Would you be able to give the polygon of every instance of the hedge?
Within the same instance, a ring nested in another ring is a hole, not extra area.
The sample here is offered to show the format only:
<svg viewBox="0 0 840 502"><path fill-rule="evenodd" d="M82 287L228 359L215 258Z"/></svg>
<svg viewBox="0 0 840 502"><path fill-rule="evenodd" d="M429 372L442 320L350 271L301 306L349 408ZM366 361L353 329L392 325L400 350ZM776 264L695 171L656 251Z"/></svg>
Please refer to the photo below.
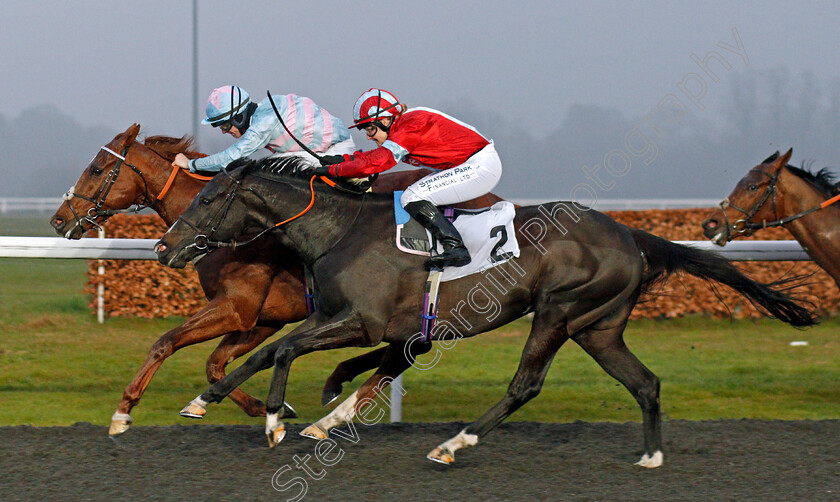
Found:
<svg viewBox="0 0 840 502"><path fill-rule="evenodd" d="M134 316L146 318L173 316L190 316L207 303L192 265L182 270L171 269L153 261L105 260L105 274L100 277L97 272L99 264L98 260L90 260L86 293L91 295L90 308L96 310L96 290L100 280L104 281L104 307L107 316ZM704 314L716 317L760 317L759 313L743 298L725 286L711 287L704 281L680 274L671 278L642 299L630 318L670 318L696 314ZM840 292L830 276L811 262L744 262L735 264L752 278L767 283L789 275L811 274L805 286L796 290L796 295L813 303L823 315L837 312L840 301ZM643 229L661 237L673 240L704 240L700 224L710 213L712 209L677 209L671 210L617 211L607 212L611 217L629 226ZM158 215L116 215L106 225L106 236L113 238L159 238L167 229ZM792 238L785 230L776 228L761 231L750 239L781 240Z"/></svg>

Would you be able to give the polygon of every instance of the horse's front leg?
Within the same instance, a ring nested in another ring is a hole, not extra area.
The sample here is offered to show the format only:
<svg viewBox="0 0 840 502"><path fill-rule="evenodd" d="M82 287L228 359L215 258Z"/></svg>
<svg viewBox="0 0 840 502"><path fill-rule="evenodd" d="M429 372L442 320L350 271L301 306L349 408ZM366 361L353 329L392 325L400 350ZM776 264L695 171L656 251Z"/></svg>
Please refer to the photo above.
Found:
<svg viewBox="0 0 840 502"><path fill-rule="evenodd" d="M151 348L146 359L136 375L126 388L117 409L112 418L109 435L117 435L127 431L133 420L129 413L137 404L157 371L166 359L181 348L212 339L227 333L246 331L253 326L242 324L248 320L236 308L233 302L219 295L184 323L161 336Z"/></svg>
<svg viewBox="0 0 840 502"><path fill-rule="evenodd" d="M212 384L219 381L225 377L225 368L229 363L254 349L279 329L275 327L258 326L247 332L230 333L224 336L218 346L209 357L206 364L207 381ZM245 392L241 388L236 388L227 396L250 416L266 416L265 404ZM296 418L297 414L287 402L284 408L284 418Z"/></svg>
<svg viewBox="0 0 840 502"><path fill-rule="evenodd" d="M266 433L270 448L275 446L285 437L285 425L280 421L279 412L283 405L289 369L293 361L300 356L315 351L347 347L369 346L377 344L381 341L383 333L378 330L374 333L370 332L359 313L348 306L338 314L324 322L314 322L310 324L309 320L281 340L274 354L274 372L269 393L266 402ZM314 315L308 319L313 319Z"/></svg>
<svg viewBox="0 0 840 502"><path fill-rule="evenodd" d="M384 417L384 411L376 409L378 405L373 399L401 374L411 366L412 362L417 356L429 351L431 347L431 343L416 343L410 344L392 343L387 346L375 351L384 353L379 368L356 392L337 407L329 414L300 432L302 436L319 440L327 438L330 430L352 420L359 413L363 413L361 418L366 425L377 423ZM411 355L411 360L407 357L407 353Z"/></svg>

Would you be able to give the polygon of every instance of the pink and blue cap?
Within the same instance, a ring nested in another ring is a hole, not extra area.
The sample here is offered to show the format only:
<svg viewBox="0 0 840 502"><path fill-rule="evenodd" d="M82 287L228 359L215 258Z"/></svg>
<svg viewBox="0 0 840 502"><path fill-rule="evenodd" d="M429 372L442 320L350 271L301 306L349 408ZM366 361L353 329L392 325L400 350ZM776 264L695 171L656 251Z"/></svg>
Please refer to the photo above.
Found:
<svg viewBox="0 0 840 502"><path fill-rule="evenodd" d="M214 89L210 95L206 108L206 117L201 122L201 124L209 124L217 126L229 120L235 115L244 109L250 101L249 94L237 86L232 86L228 85Z"/></svg>

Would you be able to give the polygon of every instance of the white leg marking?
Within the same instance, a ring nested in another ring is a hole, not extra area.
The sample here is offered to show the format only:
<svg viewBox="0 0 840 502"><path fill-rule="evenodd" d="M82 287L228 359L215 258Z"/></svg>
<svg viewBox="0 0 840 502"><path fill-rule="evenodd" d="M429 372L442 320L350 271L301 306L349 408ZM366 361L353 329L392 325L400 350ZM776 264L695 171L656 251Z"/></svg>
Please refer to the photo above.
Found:
<svg viewBox="0 0 840 502"><path fill-rule="evenodd" d="M473 446L477 444L478 440L478 436L473 434L467 434L465 429L454 437L440 445L443 449L451 451L453 453L459 449L466 446Z"/></svg>
<svg viewBox="0 0 840 502"><path fill-rule="evenodd" d="M329 432L329 430L345 423L348 418L351 419L354 417L356 412L355 407L358 401L357 395L358 391L355 392L338 406L330 413L315 423L315 425L325 432Z"/></svg>
<svg viewBox="0 0 840 502"><path fill-rule="evenodd" d="M277 428L280 423L278 413L270 413L272 414L267 414L266 419L266 428L265 430L267 435L271 435L273 431Z"/></svg>
<svg viewBox="0 0 840 502"><path fill-rule="evenodd" d="M657 451L651 456L644 454L642 458L634 464L647 468L655 468L660 467L663 463L664 457L662 451Z"/></svg>
<svg viewBox="0 0 840 502"><path fill-rule="evenodd" d="M190 418L202 418L206 412L206 407L208 403L199 397L197 397L191 401L191 402L180 411L180 415Z"/></svg>
<svg viewBox="0 0 840 502"><path fill-rule="evenodd" d="M133 423L133 418L128 414L126 414L115 412L112 416L111 420L114 421L119 421L117 420L125 421L129 423Z"/></svg>

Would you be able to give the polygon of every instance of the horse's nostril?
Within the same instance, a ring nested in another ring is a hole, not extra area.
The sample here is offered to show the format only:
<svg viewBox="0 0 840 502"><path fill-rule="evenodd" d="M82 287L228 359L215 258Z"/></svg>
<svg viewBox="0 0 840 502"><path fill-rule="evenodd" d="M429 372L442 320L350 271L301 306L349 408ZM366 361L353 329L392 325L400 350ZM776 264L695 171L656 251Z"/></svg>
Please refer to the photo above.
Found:
<svg viewBox="0 0 840 502"><path fill-rule="evenodd" d="M154 247L154 251L156 254L160 254L166 251L167 247L164 243L158 242Z"/></svg>
<svg viewBox="0 0 840 502"><path fill-rule="evenodd" d="M60 218L53 218L52 222L51 223L54 228L61 228L64 224L64 220Z"/></svg>
<svg viewBox="0 0 840 502"><path fill-rule="evenodd" d="M714 220L708 220L704 225L705 227L709 229L713 229L717 228L718 224L718 222Z"/></svg>

